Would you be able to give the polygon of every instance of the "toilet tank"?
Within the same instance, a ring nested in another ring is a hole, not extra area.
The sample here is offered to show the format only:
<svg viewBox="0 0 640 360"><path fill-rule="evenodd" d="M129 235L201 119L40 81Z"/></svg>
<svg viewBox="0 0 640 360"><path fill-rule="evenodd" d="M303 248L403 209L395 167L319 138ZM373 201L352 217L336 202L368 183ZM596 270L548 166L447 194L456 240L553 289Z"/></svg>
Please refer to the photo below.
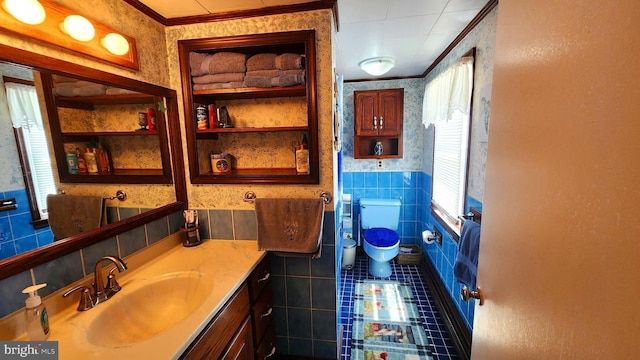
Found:
<svg viewBox="0 0 640 360"><path fill-rule="evenodd" d="M382 199L362 198L360 201L360 213L361 229L377 228L386 228L396 231L398 228L400 216L400 208L401 202L397 199Z"/></svg>

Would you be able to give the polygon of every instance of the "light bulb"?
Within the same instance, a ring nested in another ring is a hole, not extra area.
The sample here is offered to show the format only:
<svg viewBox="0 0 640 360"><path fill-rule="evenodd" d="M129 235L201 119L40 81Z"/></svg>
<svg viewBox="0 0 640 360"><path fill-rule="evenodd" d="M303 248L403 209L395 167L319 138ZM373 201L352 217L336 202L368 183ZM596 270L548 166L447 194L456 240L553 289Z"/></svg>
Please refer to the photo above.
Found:
<svg viewBox="0 0 640 360"><path fill-rule="evenodd" d="M76 40L85 42L90 40L94 38L95 34L95 30L93 26L90 21L83 17L79 15L68 15L65 19L61 25L61 29L67 34Z"/></svg>
<svg viewBox="0 0 640 360"><path fill-rule="evenodd" d="M32 25L36 25L41 23L45 20L46 14L44 7L36 0L4 0L2 4L3 8L16 19L24 23Z"/></svg>
<svg viewBox="0 0 640 360"><path fill-rule="evenodd" d="M115 33L108 33L101 41L102 46L106 48L110 52L114 54L119 56L124 55L129 51L130 46L128 41L122 35Z"/></svg>
<svg viewBox="0 0 640 360"><path fill-rule="evenodd" d="M377 58L373 58L367 59L359 63L359 65L363 70L369 74L374 76L378 76L384 74L389 71L393 68L395 64L394 60L390 58L379 57Z"/></svg>

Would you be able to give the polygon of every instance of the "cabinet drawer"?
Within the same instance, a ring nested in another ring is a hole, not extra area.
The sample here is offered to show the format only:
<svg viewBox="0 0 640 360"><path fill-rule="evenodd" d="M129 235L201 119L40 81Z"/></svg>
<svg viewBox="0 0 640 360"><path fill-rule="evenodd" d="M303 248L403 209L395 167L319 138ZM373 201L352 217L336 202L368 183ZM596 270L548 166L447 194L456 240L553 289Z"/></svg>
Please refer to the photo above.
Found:
<svg viewBox="0 0 640 360"><path fill-rule="evenodd" d="M256 347L256 353L255 360L267 360L274 359L276 351L276 340L275 331L273 323L272 323L267 330L263 338L261 343Z"/></svg>
<svg viewBox="0 0 640 360"><path fill-rule="evenodd" d="M234 336L236 332L249 313L249 299L247 286L244 284L228 302L219 313L206 327L197 338L181 356L180 359L209 359L218 358Z"/></svg>
<svg viewBox="0 0 640 360"><path fill-rule="evenodd" d="M268 284L257 300L252 306L251 313L253 321L254 335L254 340L257 345L260 342L264 335L265 331L272 321L273 317L272 296L272 288L271 284Z"/></svg>
<svg viewBox="0 0 640 360"><path fill-rule="evenodd" d="M235 337L231 342L223 355L222 354L221 360L251 360L253 352L251 330L251 326L248 316L238 331Z"/></svg>
<svg viewBox="0 0 640 360"><path fill-rule="evenodd" d="M266 255L250 276L248 281L249 283L249 288L251 303L254 303L260 294L263 289L270 283L270 270L268 258Z"/></svg>

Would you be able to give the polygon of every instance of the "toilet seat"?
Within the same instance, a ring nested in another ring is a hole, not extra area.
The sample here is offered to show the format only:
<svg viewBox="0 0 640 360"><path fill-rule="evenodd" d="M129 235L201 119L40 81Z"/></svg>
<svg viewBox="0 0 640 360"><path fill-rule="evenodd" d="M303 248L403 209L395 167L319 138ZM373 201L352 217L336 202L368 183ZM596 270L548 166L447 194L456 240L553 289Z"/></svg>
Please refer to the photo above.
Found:
<svg viewBox="0 0 640 360"><path fill-rule="evenodd" d="M366 242L373 246L380 248L395 247L399 242L399 236L396 231L390 229L384 228L372 228L364 231L364 238Z"/></svg>

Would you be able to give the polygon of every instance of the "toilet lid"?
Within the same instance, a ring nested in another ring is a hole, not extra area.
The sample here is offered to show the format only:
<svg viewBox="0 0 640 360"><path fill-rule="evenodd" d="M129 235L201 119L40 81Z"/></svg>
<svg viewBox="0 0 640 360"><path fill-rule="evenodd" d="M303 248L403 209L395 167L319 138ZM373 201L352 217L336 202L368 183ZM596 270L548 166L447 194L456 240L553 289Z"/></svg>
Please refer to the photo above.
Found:
<svg viewBox="0 0 640 360"><path fill-rule="evenodd" d="M374 246L383 247L387 247L395 245L399 242L399 235L394 231L390 229L384 228L372 228L365 231L364 236L366 241L370 244Z"/></svg>

